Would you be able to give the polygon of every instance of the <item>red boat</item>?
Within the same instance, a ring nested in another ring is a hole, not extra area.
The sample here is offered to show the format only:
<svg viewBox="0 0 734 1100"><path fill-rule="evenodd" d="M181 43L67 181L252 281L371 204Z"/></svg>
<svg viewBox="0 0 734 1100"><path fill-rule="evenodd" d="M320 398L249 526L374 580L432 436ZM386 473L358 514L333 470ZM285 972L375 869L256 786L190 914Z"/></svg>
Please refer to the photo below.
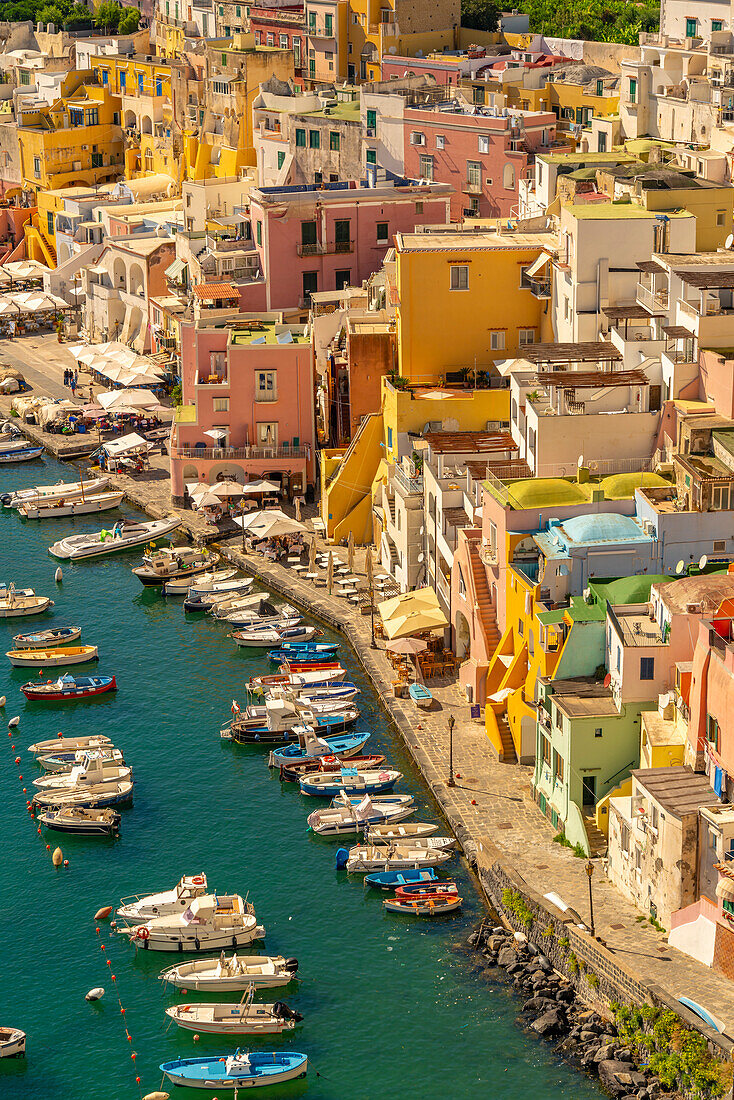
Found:
<svg viewBox="0 0 734 1100"><path fill-rule="evenodd" d="M358 756L341 758L337 756L329 757L309 758L305 760L295 760L281 766L279 774L281 780L295 782L303 775L316 771L337 771L344 767L355 768L359 770L365 770L379 768L385 763L385 755L374 755Z"/></svg>
<svg viewBox="0 0 734 1100"><path fill-rule="evenodd" d="M115 676L104 675L75 677L68 674L60 677L55 681L47 681L43 682L31 681L22 686L21 690L28 700L45 702L72 701L94 697L117 689Z"/></svg>
<svg viewBox="0 0 734 1100"><path fill-rule="evenodd" d="M284 675L288 673L297 673L316 670L341 670L341 666L339 662L321 662L317 661L311 662L303 662L289 661L279 665L279 672Z"/></svg>

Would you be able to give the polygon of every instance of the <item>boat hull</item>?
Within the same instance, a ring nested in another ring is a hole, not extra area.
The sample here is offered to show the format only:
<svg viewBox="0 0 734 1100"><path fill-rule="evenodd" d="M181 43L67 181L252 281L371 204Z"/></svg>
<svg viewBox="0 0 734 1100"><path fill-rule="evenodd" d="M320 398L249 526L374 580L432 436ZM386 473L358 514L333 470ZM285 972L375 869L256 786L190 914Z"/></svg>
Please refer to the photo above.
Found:
<svg viewBox="0 0 734 1100"><path fill-rule="evenodd" d="M279 1084L305 1076L307 1072L308 1061L305 1055L297 1055L293 1052L289 1057L290 1064L279 1067L269 1067L273 1071L266 1074L246 1075L239 1073L234 1076L214 1076L217 1072L222 1073L227 1059L211 1059L207 1062L192 1059L160 1064L160 1070L175 1084L190 1088L198 1088L210 1090L232 1090L236 1088L238 1093L245 1088L253 1088Z"/></svg>
<svg viewBox="0 0 734 1100"><path fill-rule="evenodd" d="M134 525L135 529L125 535L124 530L121 537L115 538L111 536L100 539L101 532L96 536L73 536L60 540L49 548L49 553L62 560L82 560L121 552L135 548L152 540L164 537L179 527L182 520L176 519L153 521L144 524Z"/></svg>
<svg viewBox="0 0 734 1100"><path fill-rule="evenodd" d="M186 569L170 573L165 575L157 573L145 565L131 570L145 587L162 587L167 581L181 577L193 577L205 572L211 568L211 563L207 563L197 567L192 566Z"/></svg>
<svg viewBox="0 0 734 1100"><path fill-rule="evenodd" d="M106 493L96 497L66 501L62 504L58 502L29 502L19 505L18 510L19 514L27 519L35 519L58 518L98 513L119 507L124 497L123 491L113 493Z"/></svg>
<svg viewBox="0 0 734 1100"><path fill-rule="evenodd" d="M76 822L69 818L65 818L52 809L39 815L38 820L43 826L54 831L80 836L97 837L107 837L119 835L120 815L116 813L112 815L112 819L107 822L100 821L83 823L80 820Z"/></svg>
<svg viewBox="0 0 734 1100"><path fill-rule="evenodd" d="M383 904L386 911L407 915L429 917L438 917L456 911L461 908L462 898L455 896L445 895L447 896L438 896L433 899L417 897L413 899L404 898L384 899Z"/></svg>
<svg viewBox="0 0 734 1100"><path fill-rule="evenodd" d="M336 774L333 781L326 783L316 783L308 776L304 776L299 781L302 794L316 797L324 797L333 798L343 792L348 795L354 795L379 794L391 791L402 775L397 772L389 772L383 777L365 781L358 778L353 780Z"/></svg>
<svg viewBox="0 0 734 1100"><path fill-rule="evenodd" d="M70 685L51 691L38 690L44 686L32 682L22 686L21 690L28 700L44 702L75 701L95 697L108 692L117 690L116 680L114 676L109 678L105 677L91 678L94 682L87 686L77 687Z"/></svg>
<svg viewBox="0 0 734 1100"><path fill-rule="evenodd" d="M302 728L302 724L283 730L274 731L269 729L266 725L258 726L239 727L234 724L221 731L222 739L231 740L241 744L286 744L297 739L298 735L295 731ZM327 715L316 715L313 721L309 723L319 734L326 736L348 729L356 722L359 712L345 716Z"/></svg>
<svg viewBox="0 0 734 1100"><path fill-rule="evenodd" d="M277 1034L294 1029L297 1020L274 1015L273 1005L265 1005L255 1004L243 1010L239 1005L220 1004L214 1005L175 1006L166 1010L166 1014L181 1028L199 1033L226 1035L256 1035Z"/></svg>
<svg viewBox="0 0 734 1100"><path fill-rule="evenodd" d="M49 668L75 665L89 662L98 659L98 650L96 646L78 647L79 652L65 652L63 647L47 651L30 649L17 651L9 651L6 655L14 667L25 668Z"/></svg>
<svg viewBox="0 0 734 1100"><path fill-rule="evenodd" d="M244 947L264 938L265 932L264 928L257 925L248 929L225 929L200 935L195 932L183 932L176 936L160 934L153 931L146 940L135 936L134 930L121 929L120 932L128 934L132 931L131 940L137 947L148 951L169 952L209 953Z"/></svg>
<svg viewBox="0 0 734 1100"><path fill-rule="evenodd" d="M30 447L23 450L13 451L7 451L0 450L0 464L7 464L23 462L38 458L43 454L43 447Z"/></svg>
<svg viewBox="0 0 734 1100"><path fill-rule="evenodd" d="M67 645L79 639L82 633L82 627L75 627L56 630L43 631L35 634L19 634L12 639L15 650L26 650L47 649L57 646Z"/></svg>
<svg viewBox="0 0 734 1100"><path fill-rule="evenodd" d="M18 1029L10 1029L0 1028L0 1058L7 1058L20 1057L25 1054L26 1040L26 1034L22 1031Z"/></svg>
<svg viewBox="0 0 734 1100"><path fill-rule="evenodd" d="M33 616L45 612L49 607L53 606L53 602L50 598L40 597L31 597L29 602L25 602L27 598L20 598L17 602L3 601L0 605L0 619L5 618L13 618Z"/></svg>
<svg viewBox="0 0 734 1100"><path fill-rule="evenodd" d="M402 885L435 882L439 880L434 868L424 868L419 870L391 871L374 872L366 875L364 882L368 887L385 891L391 891Z"/></svg>

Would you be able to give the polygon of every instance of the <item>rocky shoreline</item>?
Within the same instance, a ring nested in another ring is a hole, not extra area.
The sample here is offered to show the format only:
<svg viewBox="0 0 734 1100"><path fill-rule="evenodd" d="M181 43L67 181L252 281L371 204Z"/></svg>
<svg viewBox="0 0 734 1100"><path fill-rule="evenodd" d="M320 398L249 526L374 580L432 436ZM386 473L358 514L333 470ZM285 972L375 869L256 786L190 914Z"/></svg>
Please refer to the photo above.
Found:
<svg viewBox="0 0 734 1100"><path fill-rule="evenodd" d="M620 1038L614 1021L605 1018L580 999L570 981L556 972L548 958L520 932L513 933L498 925L492 926L485 922L468 937L468 946L487 977L494 968L500 968L510 977L516 993L522 998L522 1024L554 1044L556 1052L581 1071L597 1078L604 1089L617 1100L658 1100L676 1095L666 1091L647 1067L637 1065L633 1051Z"/></svg>

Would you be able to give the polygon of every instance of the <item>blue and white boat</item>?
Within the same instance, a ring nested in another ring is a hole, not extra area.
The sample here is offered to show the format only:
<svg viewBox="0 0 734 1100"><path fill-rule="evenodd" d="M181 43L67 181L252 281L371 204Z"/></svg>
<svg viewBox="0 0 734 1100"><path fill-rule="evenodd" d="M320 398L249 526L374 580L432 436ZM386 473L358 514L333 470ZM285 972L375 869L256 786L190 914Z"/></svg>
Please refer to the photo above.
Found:
<svg viewBox="0 0 734 1100"><path fill-rule="evenodd" d="M305 661L312 662L322 660L329 660L333 658L339 648L339 643L293 642L283 641L279 648L271 650L268 654L270 660L278 663L288 660L300 662Z"/></svg>
<svg viewBox="0 0 734 1100"><path fill-rule="evenodd" d="M178 1059L160 1064L160 1069L174 1084L191 1088L233 1090L279 1084L305 1076L307 1072L308 1060L305 1054L289 1051L256 1051L248 1052L238 1049L235 1053L227 1056Z"/></svg>
<svg viewBox="0 0 734 1100"><path fill-rule="evenodd" d="M364 881L367 886L385 891L391 891L401 886L433 882L439 879L433 867L415 870L393 871L374 872L366 875Z"/></svg>
<svg viewBox="0 0 734 1100"><path fill-rule="evenodd" d="M235 719L232 724L221 731L222 739L232 740L242 744L274 743L279 744L287 744L296 740L303 729L304 717L298 717L292 720L293 724L285 728L274 729L266 723L260 723L253 725L239 725ZM356 707L345 706L339 713L315 714L308 717L309 725L326 737L347 729L357 721L359 713Z"/></svg>
<svg viewBox="0 0 734 1100"><path fill-rule="evenodd" d="M359 693L360 689L353 683L346 681L338 681L321 685L299 688L286 688L287 691L297 697L299 703L307 707L314 704L350 701ZM264 693L269 696L278 693L280 689L276 687Z"/></svg>
<svg viewBox="0 0 734 1100"><path fill-rule="evenodd" d="M0 445L0 463L6 464L11 463L16 463L38 458L43 454L43 447L36 446L27 441L16 445L5 443Z"/></svg>
<svg viewBox="0 0 734 1100"><path fill-rule="evenodd" d="M343 768L339 771L314 772L301 777L299 781L301 792L305 795L334 798L343 791L347 794L377 794L390 791L403 776L398 770L386 768L362 771L352 768Z"/></svg>
<svg viewBox="0 0 734 1100"><path fill-rule="evenodd" d="M309 828L318 835L327 837L358 833L376 825L397 823L410 816L414 811L413 799L410 795L387 796L372 800L368 795L360 800L343 795L327 808L314 811L307 818Z"/></svg>
<svg viewBox="0 0 734 1100"><path fill-rule="evenodd" d="M293 762L330 756L350 757L358 755L369 738L369 733L361 734L344 734L326 738L320 737L311 729L307 727L298 736L298 742L289 744L271 752L268 763L270 767L278 767Z"/></svg>

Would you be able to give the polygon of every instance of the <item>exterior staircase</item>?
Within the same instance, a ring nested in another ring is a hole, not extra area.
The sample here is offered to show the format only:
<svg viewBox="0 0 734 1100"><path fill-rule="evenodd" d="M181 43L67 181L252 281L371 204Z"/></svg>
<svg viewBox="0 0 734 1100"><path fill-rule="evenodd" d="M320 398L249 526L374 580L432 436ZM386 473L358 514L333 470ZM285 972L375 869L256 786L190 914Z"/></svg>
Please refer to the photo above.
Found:
<svg viewBox="0 0 734 1100"><path fill-rule="evenodd" d="M589 846L590 858L598 858L607 855L607 839L604 835L597 827L594 815L584 815L584 822Z"/></svg>
<svg viewBox="0 0 734 1100"><path fill-rule="evenodd" d="M502 748L498 755L499 763L517 764L517 756L513 740L505 711L503 713L496 715L500 740Z"/></svg>
<svg viewBox="0 0 734 1100"><path fill-rule="evenodd" d="M497 624L484 566L479 556L479 545L478 540L472 540L468 543L472 582L476 604L477 604L479 621L485 644L485 651L489 659L495 651L500 641L500 635Z"/></svg>

